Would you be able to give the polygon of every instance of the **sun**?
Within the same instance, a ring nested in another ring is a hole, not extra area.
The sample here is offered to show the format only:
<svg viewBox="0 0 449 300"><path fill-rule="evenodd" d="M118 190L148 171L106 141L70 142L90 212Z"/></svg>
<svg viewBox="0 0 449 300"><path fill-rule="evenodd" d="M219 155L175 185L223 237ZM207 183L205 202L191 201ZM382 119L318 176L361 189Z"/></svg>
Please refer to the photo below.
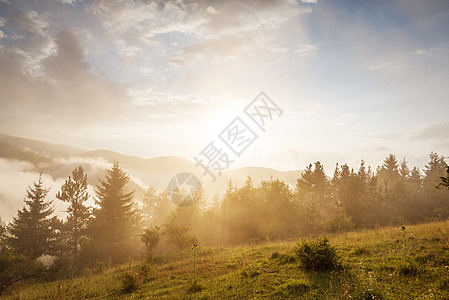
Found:
<svg viewBox="0 0 449 300"><path fill-rule="evenodd" d="M238 110L230 109L219 111L214 112L205 118L204 121L202 130L204 137L208 139L212 139L218 136L237 116L241 116L243 112Z"/></svg>

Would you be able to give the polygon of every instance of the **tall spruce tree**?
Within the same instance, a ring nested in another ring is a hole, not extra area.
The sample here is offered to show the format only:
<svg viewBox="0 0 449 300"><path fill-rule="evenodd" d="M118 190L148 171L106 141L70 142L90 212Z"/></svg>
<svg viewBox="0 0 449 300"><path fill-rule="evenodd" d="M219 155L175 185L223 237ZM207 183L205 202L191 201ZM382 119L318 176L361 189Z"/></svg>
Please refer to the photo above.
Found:
<svg viewBox="0 0 449 300"><path fill-rule="evenodd" d="M68 214L66 223L64 225L63 230L64 236L67 241L73 267L77 264L79 251L83 245L88 241L88 228L91 216L90 209L85 204L90 196L87 190L87 174L85 174L83 168L80 166L72 171L72 175L67 178L61 188L61 191L57 193L56 198L64 202L68 202L69 204L67 211Z"/></svg>
<svg viewBox="0 0 449 300"><path fill-rule="evenodd" d="M398 182L400 180L399 165L395 155L391 153L384 161L383 166L379 169L378 174L378 179L379 183L385 194L386 194L392 190Z"/></svg>
<svg viewBox="0 0 449 300"><path fill-rule="evenodd" d="M113 263L125 262L129 257L136 253L138 248L136 242L140 243L136 226L138 222L136 213L134 209L134 204L133 197L134 191L130 192L126 191L126 186L130 178L120 167L118 161L107 171L105 180L99 180L99 184L96 187L96 204L100 207L94 210L94 218L92 226L92 248L93 254L98 259L105 261L107 260Z"/></svg>
<svg viewBox="0 0 449 300"><path fill-rule="evenodd" d="M52 220L48 217L54 212L53 202L45 200L49 190L43 186L43 181L42 174L40 174L37 182L27 188L27 193L24 200L25 204L22 210L19 210L17 215L10 224L8 230L11 235L9 239L12 246L17 252L33 259L37 258L45 254L51 254L54 241L54 231L52 227Z"/></svg>
<svg viewBox="0 0 449 300"><path fill-rule="evenodd" d="M441 181L441 183L436 187L439 188L442 186L445 187L449 189L449 165L447 165L446 168L446 176L444 176L440 177Z"/></svg>

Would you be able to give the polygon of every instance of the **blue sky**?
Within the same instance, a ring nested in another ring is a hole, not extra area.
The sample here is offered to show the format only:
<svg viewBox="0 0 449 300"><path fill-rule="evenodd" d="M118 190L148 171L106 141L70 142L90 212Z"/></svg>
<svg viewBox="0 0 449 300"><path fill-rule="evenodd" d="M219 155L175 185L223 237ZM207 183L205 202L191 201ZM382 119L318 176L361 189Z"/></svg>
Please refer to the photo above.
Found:
<svg viewBox="0 0 449 300"><path fill-rule="evenodd" d="M251 165L273 167L283 170L302 169L310 162L321 160L330 174L336 162L347 163L356 168L362 158L375 168L390 152L405 158L412 164L423 167L431 150L446 156L449 152L449 84L449 1L394 1L158 1L0 1L0 125L3 133L69 143L89 149L105 148L142 157L174 155L191 159L230 122L261 91L265 91L284 111L232 167Z"/></svg>

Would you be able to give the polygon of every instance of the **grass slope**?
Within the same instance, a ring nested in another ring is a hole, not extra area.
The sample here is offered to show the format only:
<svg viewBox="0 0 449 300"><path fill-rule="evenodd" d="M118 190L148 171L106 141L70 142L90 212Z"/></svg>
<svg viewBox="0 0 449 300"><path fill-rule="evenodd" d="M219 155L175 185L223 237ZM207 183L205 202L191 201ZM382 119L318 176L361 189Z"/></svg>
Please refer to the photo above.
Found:
<svg viewBox="0 0 449 300"><path fill-rule="evenodd" d="M449 299L449 221L408 226L404 230L399 227L394 227L333 235L328 236L331 244L336 247L343 266L342 271L322 272L306 272L301 269L294 255L296 241L281 242L252 246L244 246L229 248L197 248L197 284L193 286L193 251L189 250L157 257L149 264L140 263L120 266L99 272L94 275L95 270L83 277L46 283L24 283L14 288L6 295L5 299L74 299L97 298L172 299L432 299Z"/></svg>

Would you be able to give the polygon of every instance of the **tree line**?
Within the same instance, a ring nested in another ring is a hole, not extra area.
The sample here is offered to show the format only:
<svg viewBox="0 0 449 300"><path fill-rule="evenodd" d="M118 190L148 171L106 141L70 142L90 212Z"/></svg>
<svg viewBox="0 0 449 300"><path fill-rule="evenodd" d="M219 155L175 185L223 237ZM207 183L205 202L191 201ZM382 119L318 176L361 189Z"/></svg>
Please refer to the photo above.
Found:
<svg viewBox="0 0 449 300"><path fill-rule="evenodd" d="M169 201L165 190L158 194L153 187L149 189L144 199L142 211L148 226L164 226L164 224L174 224L187 227L204 242L215 245L238 244L290 238L295 238L299 236L314 235L391 225L409 224L449 218L449 192L448 187L449 170L444 157L432 152L423 171L415 167L409 168L405 158L400 161L392 154L385 158L383 164L374 170L362 160L360 166L355 170L346 164L336 164L332 177L326 176L324 167L319 161L308 165L294 187L278 179L268 179L256 185L249 176L244 185L239 187L230 182L222 199L215 197L210 201L205 200L201 185L197 187L195 194L199 195L196 203L193 207L169 209Z"/></svg>
<svg viewBox="0 0 449 300"><path fill-rule="evenodd" d="M186 247L199 240L204 244L219 245L249 243L365 228L396 224L414 223L449 218L449 169L443 156L431 152L429 162L422 171L415 167L409 168L405 159L399 161L391 153L375 171L363 161L356 171L346 164L336 165L332 178L327 177L323 166L319 161L308 165L294 187L278 179L265 180L256 186L250 176L242 187L237 187L230 181L223 198L206 199L201 182L196 186L192 193L196 203L189 207L181 207L171 204L167 190L159 192L151 186L142 199L135 199L134 193L125 188L131 177L116 163L106 171L104 180L99 179L94 196L88 192L87 175L81 166L72 171L56 195L57 200L68 203L66 219L61 220L54 216L53 201L46 199L49 189L44 186L42 175L27 189L24 206L8 225L1 223L0 230L0 291L11 283L31 275L39 268L33 263L39 258L49 254L56 259L55 264L62 270L74 271L99 262L110 264L122 263L132 258L138 258L146 248L148 256L159 247L159 251L169 251ZM88 206L87 202L93 196L96 206Z"/></svg>

